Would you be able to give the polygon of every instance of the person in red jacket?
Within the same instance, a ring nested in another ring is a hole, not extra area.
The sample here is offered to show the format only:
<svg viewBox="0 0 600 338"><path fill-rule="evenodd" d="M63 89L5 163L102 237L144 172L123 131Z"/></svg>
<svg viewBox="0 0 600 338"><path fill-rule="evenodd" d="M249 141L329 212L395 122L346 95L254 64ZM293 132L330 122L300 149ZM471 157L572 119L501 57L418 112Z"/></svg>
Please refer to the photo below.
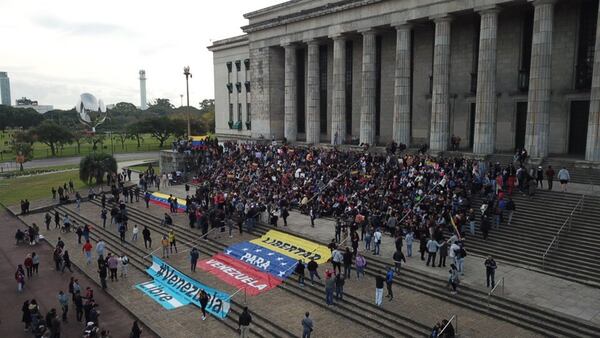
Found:
<svg viewBox="0 0 600 338"><path fill-rule="evenodd" d="M31 254L27 254L26 259L25 257L24 265L27 273L27 277L30 278L32 277L33 273L33 260Z"/></svg>

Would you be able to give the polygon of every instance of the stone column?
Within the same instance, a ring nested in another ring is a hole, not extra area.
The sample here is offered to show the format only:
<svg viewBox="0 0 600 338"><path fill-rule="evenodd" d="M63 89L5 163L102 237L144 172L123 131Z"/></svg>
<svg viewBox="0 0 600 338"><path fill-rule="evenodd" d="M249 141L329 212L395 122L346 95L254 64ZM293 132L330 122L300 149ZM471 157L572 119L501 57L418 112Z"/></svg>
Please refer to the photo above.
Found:
<svg viewBox="0 0 600 338"><path fill-rule="evenodd" d="M600 15L598 16L595 47L592 84L590 96L590 102L588 126L587 136L586 151L585 159L588 161L600 161ZM599 13L600 13L600 6L599 8Z"/></svg>
<svg viewBox="0 0 600 338"><path fill-rule="evenodd" d="M333 49L333 82L332 105L331 130L331 144L342 144L345 139L346 131L346 112L345 101L346 97L345 92L345 66L346 60L345 45L346 39L339 35L333 37L334 44Z"/></svg>
<svg viewBox="0 0 600 338"><path fill-rule="evenodd" d="M496 131L496 110L497 106L496 83L496 71L498 14L499 10L495 8L480 11L481 18L478 63L476 105L474 135L473 154L484 155L492 154L494 151Z"/></svg>
<svg viewBox="0 0 600 338"><path fill-rule="evenodd" d="M376 96L376 69L375 65L376 51L376 35L374 30L362 31L363 39L362 72L362 89L361 104L360 127L360 143L365 143L370 145L374 145L375 141L376 106L375 102Z"/></svg>
<svg viewBox="0 0 600 338"><path fill-rule="evenodd" d="M430 150L437 151L446 151L448 147L449 131L449 81L450 59L450 48L451 18L447 16L434 19L435 25L434 50L433 71L432 107L431 116L430 141Z"/></svg>
<svg viewBox="0 0 600 338"><path fill-rule="evenodd" d="M315 40L310 40L308 43L308 51L307 66L308 70L307 81L306 108L306 142L310 144L320 144L320 99L319 92L320 88L319 79L319 43Z"/></svg>
<svg viewBox="0 0 600 338"><path fill-rule="evenodd" d="M394 102L393 129L392 135L395 142L404 144L408 146L410 143L410 118L411 106L410 107L411 98L411 26L407 24L396 26L396 56L395 79Z"/></svg>
<svg viewBox="0 0 600 338"><path fill-rule="evenodd" d="M296 46L289 44L284 46L285 52L285 62L284 71L285 75L284 86L285 91L284 104L284 135L288 142L295 142L297 139L297 65Z"/></svg>
<svg viewBox="0 0 600 338"><path fill-rule="evenodd" d="M534 16L531 61L529 83L527 118L525 141L525 147L529 154L533 158L541 158L547 156L548 152L549 123L551 90L552 43L553 27L553 12L555 0L536 0L533 4L535 9Z"/></svg>

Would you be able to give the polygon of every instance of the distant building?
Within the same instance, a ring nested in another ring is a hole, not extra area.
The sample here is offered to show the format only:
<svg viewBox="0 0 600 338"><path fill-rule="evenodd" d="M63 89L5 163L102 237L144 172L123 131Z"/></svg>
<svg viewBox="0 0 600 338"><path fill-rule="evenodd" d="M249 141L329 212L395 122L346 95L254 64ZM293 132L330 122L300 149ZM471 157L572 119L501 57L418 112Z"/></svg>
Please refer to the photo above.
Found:
<svg viewBox="0 0 600 338"><path fill-rule="evenodd" d="M17 98L15 107L20 108L31 108L35 110L40 114L44 114L49 111L54 109L52 105L40 105L39 106L38 101L31 100L25 97L20 98L22 99L18 99Z"/></svg>
<svg viewBox="0 0 600 338"><path fill-rule="evenodd" d="M147 107L146 90L146 81L145 70L141 70L139 71L140 89L140 103L141 101L140 108L141 110L145 110L149 107Z"/></svg>
<svg viewBox="0 0 600 338"><path fill-rule="evenodd" d="M11 103L10 81L7 72L0 72L0 98L1 96L0 104L11 106Z"/></svg>

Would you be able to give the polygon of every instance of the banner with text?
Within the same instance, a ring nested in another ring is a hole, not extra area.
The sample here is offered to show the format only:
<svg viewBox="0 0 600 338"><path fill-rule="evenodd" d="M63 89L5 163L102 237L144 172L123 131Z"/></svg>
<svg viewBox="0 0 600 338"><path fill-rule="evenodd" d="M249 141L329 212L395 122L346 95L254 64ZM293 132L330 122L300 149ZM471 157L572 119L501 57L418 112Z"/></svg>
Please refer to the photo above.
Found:
<svg viewBox="0 0 600 338"><path fill-rule="evenodd" d="M253 296L272 289L279 285L282 281L270 274L259 271L251 266L223 253L217 253L211 258L198 262L197 266L203 270L209 272L229 284L239 288L244 288L248 294Z"/></svg>
<svg viewBox="0 0 600 338"><path fill-rule="evenodd" d="M281 279L287 279L293 272L297 261L287 256L263 247L249 242L241 242L230 246L224 250L226 254L252 266L259 270L270 273L272 275Z"/></svg>
<svg viewBox="0 0 600 338"><path fill-rule="evenodd" d="M327 262L331 256L331 252L326 246L288 234L274 230L270 230L261 237L250 241L255 244L280 253L297 260L301 259L306 263L312 258L319 264L323 264Z"/></svg>
<svg viewBox="0 0 600 338"><path fill-rule="evenodd" d="M142 291L148 296L168 310L176 308L189 304L189 301L182 298L177 295L168 288L160 283L152 281L141 283L136 285L136 288Z"/></svg>
<svg viewBox="0 0 600 338"><path fill-rule="evenodd" d="M153 264L146 270L148 274L154 278L155 283L159 283L165 286L180 299L183 299L200 307L199 296L202 289L208 294L209 300L206 310L220 318L225 318L230 308L230 296L223 292L211 288L182 273L160 259L152 255Z"/></svg>

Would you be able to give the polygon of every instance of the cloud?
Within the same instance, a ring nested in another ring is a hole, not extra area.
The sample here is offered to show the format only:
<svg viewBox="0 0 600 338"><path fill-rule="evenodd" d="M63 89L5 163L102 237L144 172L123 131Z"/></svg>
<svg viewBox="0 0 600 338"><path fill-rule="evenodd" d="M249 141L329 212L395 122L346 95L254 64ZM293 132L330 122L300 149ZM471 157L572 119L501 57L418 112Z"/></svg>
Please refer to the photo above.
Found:
<svg viewBox="0 0 600 338"><path fill-rule="evenodd" d="M70 34L85 35L111 35L116 34L123 35L121 34L132 35L133 32L125 28L125 27L113 24L100 22L78 22L65 20L54 16L38 16L34 22L43 28L47 29L56 30Z"/></svg>

